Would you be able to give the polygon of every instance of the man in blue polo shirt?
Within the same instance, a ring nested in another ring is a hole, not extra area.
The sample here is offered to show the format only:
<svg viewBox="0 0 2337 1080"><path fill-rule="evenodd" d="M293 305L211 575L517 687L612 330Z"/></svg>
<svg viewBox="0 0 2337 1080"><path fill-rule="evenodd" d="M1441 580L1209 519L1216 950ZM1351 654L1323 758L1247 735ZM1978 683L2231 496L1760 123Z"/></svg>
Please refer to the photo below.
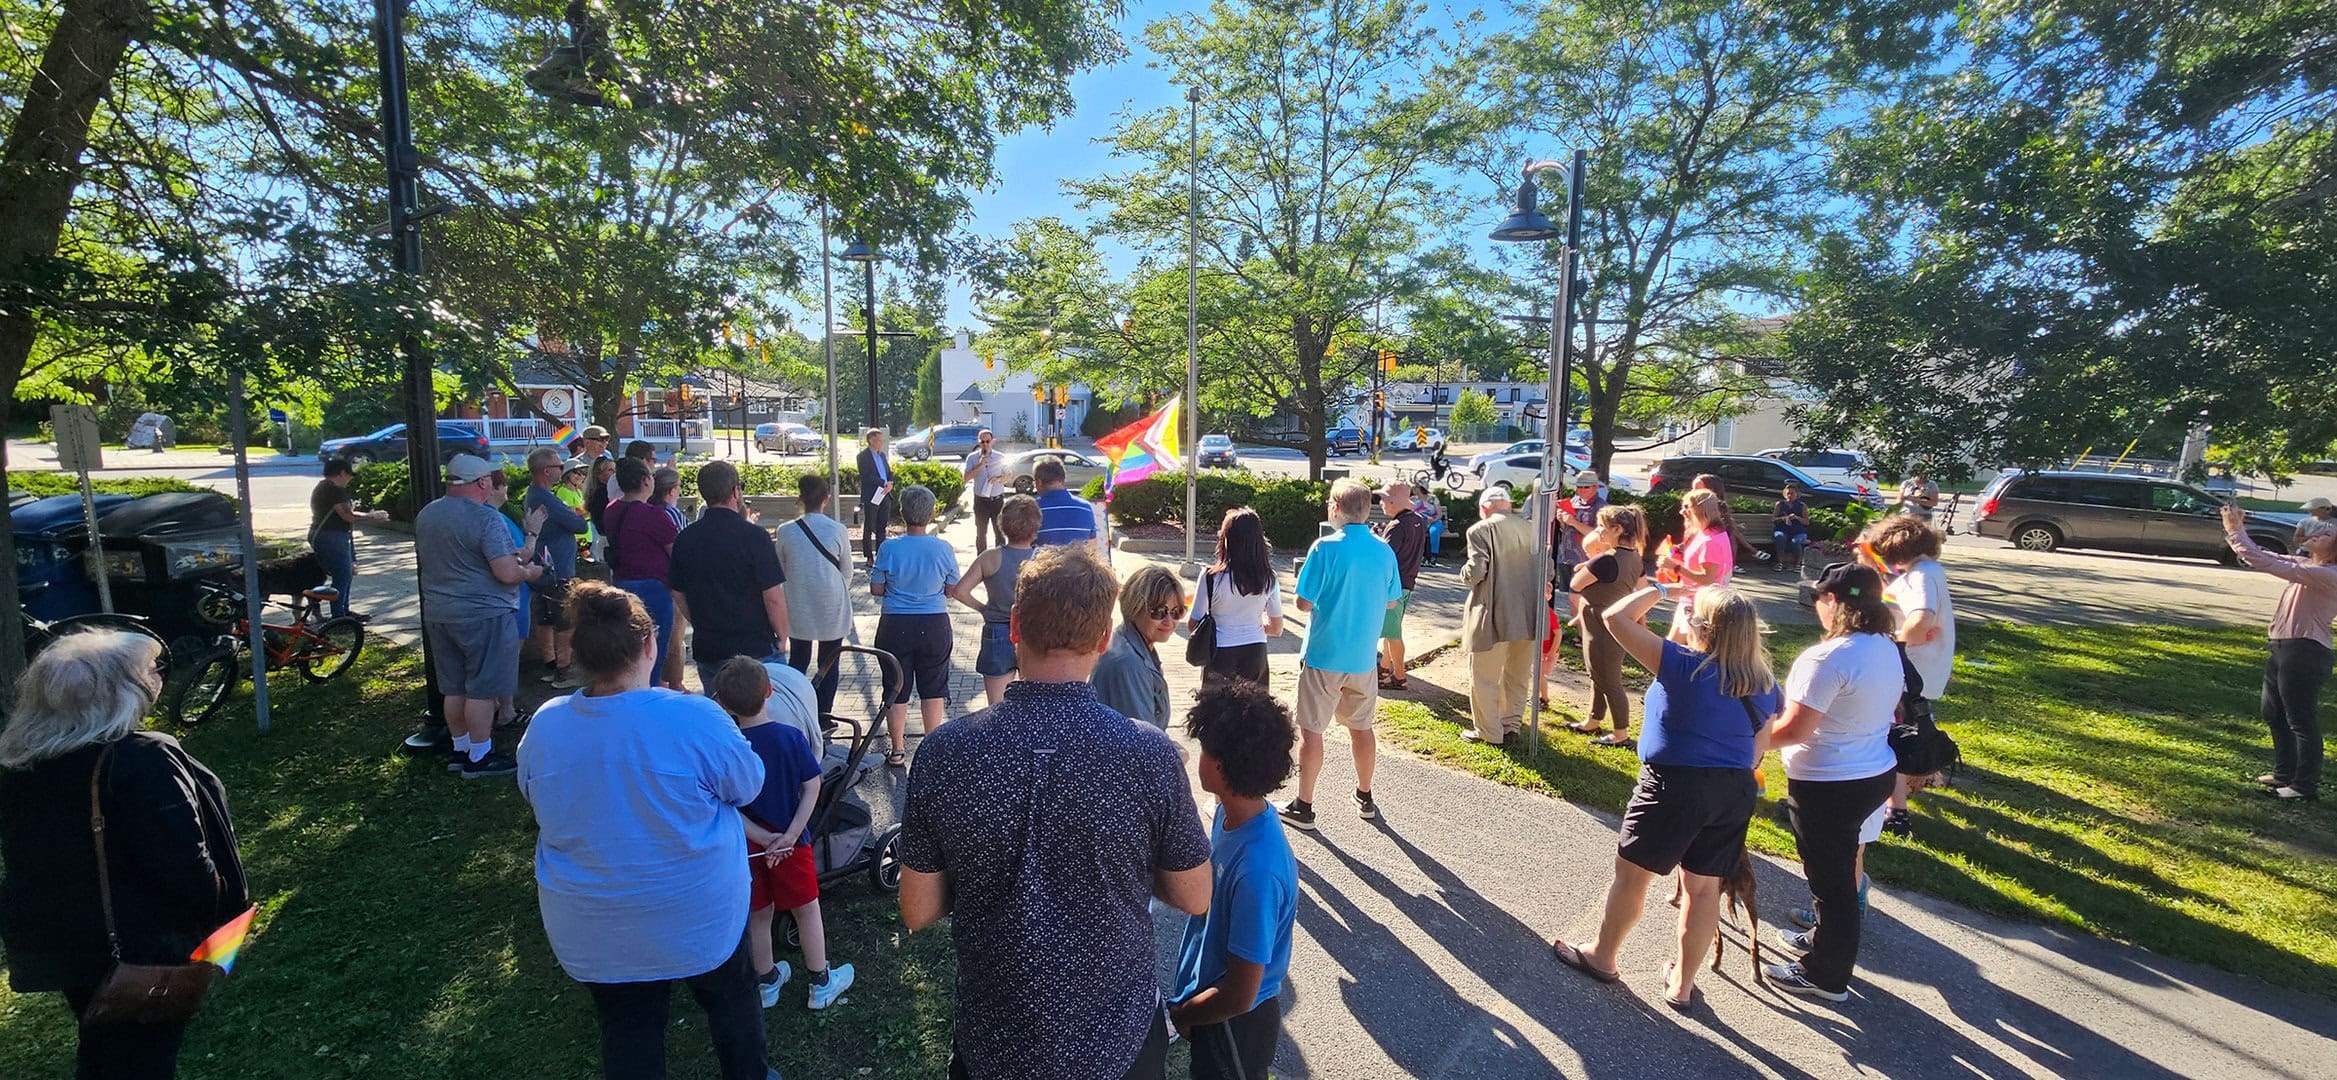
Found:
<svg viewBox="0 0 2337 1080"><path fill-rule="evenodd" d="M1378 817L1371 786L1376 758L1375 722L1379 636L1388 611L1403 595L1395 552L1366 525L1373 493L1363 482L1344 478L1330 488L1329 515L1338 532L1315 541L1301 568L1296 589L1298 611L1310 614L1296 695L1296 713L1301 732L1299 797L1280 810L1285 823L1310 831L1316 828L1312 797L1323 762L1324 734L1334 719L1349 729L1357 776L1356 798L1359 815L1368 820Z"/></svg>
<svg viewBox="0 0 2337 1080"><path fill-rule="evenodd" d="M1037 502L1041 510L1041 527L1034 546L1087 543L1099 555L1105 555L1099 536L1093 504L1068 490L1065 469L1060 459L1046 456L1036 464L1032 473L1034 485L1038 488Z"/></svg>

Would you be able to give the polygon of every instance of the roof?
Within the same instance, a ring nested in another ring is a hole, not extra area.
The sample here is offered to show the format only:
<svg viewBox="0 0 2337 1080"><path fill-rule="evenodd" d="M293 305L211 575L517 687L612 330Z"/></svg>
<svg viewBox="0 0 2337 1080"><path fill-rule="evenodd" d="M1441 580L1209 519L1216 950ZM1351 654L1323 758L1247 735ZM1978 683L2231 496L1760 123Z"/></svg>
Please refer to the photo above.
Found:
<svg viewBox="0 0 2337 1080"><path fill-rule="evenodd" d="M953 397L954 401L981 403L986 402L988 395L976 385L970 384Z"/></svg>

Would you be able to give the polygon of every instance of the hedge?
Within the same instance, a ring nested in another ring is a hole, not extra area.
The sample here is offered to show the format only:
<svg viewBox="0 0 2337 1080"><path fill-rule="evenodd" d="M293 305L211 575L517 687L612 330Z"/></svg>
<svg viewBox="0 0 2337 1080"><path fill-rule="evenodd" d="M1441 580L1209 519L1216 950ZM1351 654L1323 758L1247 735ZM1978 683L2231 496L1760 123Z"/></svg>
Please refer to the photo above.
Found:
<svg viewBox="0 0 2337 1080"><path fill-rule="evenodd" d="M212 489L174 478L145 477L141 478L93 478L91 485L94 494L118 494L140 497L154 494L180 492L206 492ZM42 471L9 473L5 484L10 491L42 498L60 495L77 495L80 491L77 476L71 473Z"/></svg>
<svg viewBox="0 0 2337 1080"><path fill-rule="evenodd" d="M408 495L408 474L403 462L382 462L360 469L352 486L352 497L359 510L387 509L395 521L412 521L415 509ZM893 467L897 482L923 484L935 493L938 508L945 509L960 499L965 487L963 474L955 466L900 462ZM796 495L798 478L805 473L825 473L822 469L782 465L750 464L739 467L743 489L750 495ZM690 498L698 497L696 480L701 464L682 465L680 495ZM524 466L509 465L504 468L515 492L524 490L529 481ZM857 469L846 465L839 471L839 482L845 491L857 491Z"/></svg>

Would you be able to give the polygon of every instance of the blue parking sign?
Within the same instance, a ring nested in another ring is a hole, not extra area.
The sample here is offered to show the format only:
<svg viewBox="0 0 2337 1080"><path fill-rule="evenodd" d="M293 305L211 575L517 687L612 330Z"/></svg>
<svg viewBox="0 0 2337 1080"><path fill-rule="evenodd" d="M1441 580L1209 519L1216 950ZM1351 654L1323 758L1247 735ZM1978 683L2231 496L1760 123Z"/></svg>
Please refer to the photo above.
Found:
<svg viewBox="0 0 2337 1080"><path fill-rule="evenodd" d="M285 410L277 408L270 408L267 413L269 422L279 424L288 422L288 415Z"/></svg>

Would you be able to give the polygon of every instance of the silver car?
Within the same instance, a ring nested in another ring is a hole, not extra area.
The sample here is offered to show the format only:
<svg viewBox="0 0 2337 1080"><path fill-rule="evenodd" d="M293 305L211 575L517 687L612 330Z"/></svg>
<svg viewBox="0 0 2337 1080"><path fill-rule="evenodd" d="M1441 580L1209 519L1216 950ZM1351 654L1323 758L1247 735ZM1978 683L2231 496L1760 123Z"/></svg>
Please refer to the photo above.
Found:
<svg viewBox="0 0 2337 1080"><path fill-rule="evenodd" d="M1109 467L1108 461L1101 456L1068 449L1047 449L1043 448L1012 454L1006 460L1013 492L1033 495L1037 489L1032 476L1033 469L1041 459L1052 457L1061 460L1065 467L1067 487L1076 493L1090 480L1105 475Z"/></svg>
<svg viewBox="0 0 2337 1080"><path fill-rule="evenodd" d="M754 429L755 443L758 449L780 454L818 453L826 448L824 436L801 423L791 422L762 423Z"/></svg>

